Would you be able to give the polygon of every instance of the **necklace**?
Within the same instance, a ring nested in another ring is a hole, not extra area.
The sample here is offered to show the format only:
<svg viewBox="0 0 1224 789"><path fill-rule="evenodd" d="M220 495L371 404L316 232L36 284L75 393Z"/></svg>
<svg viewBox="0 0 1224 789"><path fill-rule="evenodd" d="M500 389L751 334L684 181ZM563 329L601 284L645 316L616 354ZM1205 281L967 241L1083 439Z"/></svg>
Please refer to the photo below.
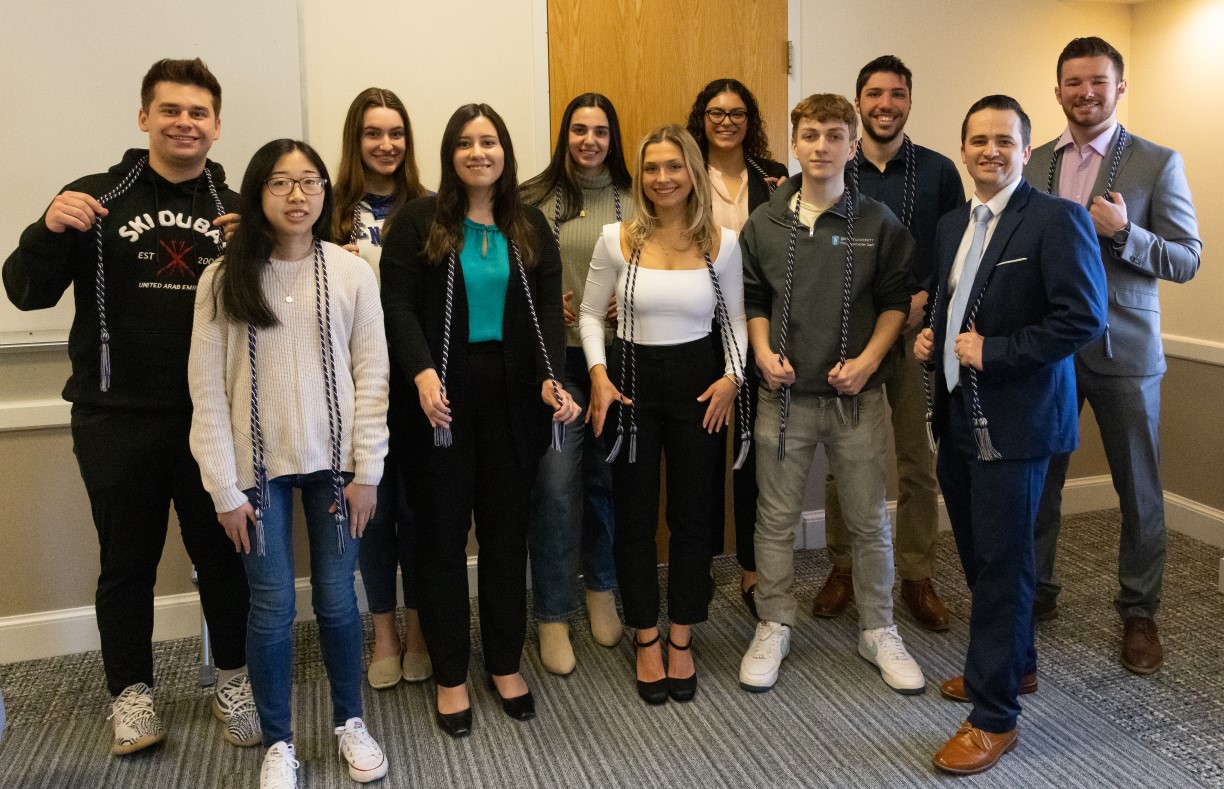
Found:
<svg viewBox="0 0 1224 789"><path fill-rule="evenodd" d="M562 223L562 192L559 185L554 192L553 236L556 241L560 243L560 227ZM616 222L622 222L622 210L619 189L613 184L609 184L612 190L614 204ZM587 216L585 206L579 210L578 218L583 218ZM600 197L609 187L604 187L599 193Z"/></svg>
<svg viewBox="0 0 1224 789"><path fill-rule="evenodd" d="M292 293L293 289L296 285L301 271L295 271L291 277L287 286L284 281L277 272L273 263L269 262L268 269L280 290L284 292L284 302L293 304L294 300Z"/></svg>

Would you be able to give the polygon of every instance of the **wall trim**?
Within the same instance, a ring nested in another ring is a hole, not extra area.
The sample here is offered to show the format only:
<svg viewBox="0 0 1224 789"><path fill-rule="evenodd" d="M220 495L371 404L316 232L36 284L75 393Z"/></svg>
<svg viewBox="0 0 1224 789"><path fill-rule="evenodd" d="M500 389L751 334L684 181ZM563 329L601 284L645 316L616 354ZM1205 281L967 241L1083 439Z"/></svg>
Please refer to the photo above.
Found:
<svg viewBox="0 0 1224 789"><path fill-rule="evenodd" d="M98 650L99 642L92 605L0 618L0 664ZM1224 512L1176 494L1165 492L1166 520L1169 529L1224 549ZM201 616L197 593L193 592L159 596L155 601L154 641L194 637L201 632ZM1117 500L1108 474L1069 480L1064 488L1063 511L1072 514L1117 507ZM824 548L824 510L804 511L796 536L795 548ZM296 581L298 621L312 621L314 617L310 602L309 579L300 578ZM474 597L478 590L476 557L468 557L468 586ZM359 573L355 573L355 586L359 608L363 613L368 609ZM939 509L941 530L950 530L941 496ZM1220 559L1219 592L1224 593L1224 558ZM896 501L889 501L889 517L895 517Z"/></svg>
<svg viewBox="0 0 1224 789"><path fill-rule="evenodd" d="M93 605L73 608L33 613L0 618L0 664L4 664L97 650L100 646ZM202 616L197 592L158 596L154 602L154 642L199 636L202 631ZM295 582L297 622L314 621L312 606L309 578L298 578ZM468 557L467 569L469 588L474 597L477 592L477 557ZM359 610L364 614L368 607L359 571L354 580ZM402 591L397 579L397 589Z"/></svg>
<svg viewBox="0 0 1224 789"><path fill-rule="evenodd" d="M1162 334L1165 354L1172 357L1217 366L1224 366L1224 342L1219 342L1186 336L1167 334Z"/></svg>

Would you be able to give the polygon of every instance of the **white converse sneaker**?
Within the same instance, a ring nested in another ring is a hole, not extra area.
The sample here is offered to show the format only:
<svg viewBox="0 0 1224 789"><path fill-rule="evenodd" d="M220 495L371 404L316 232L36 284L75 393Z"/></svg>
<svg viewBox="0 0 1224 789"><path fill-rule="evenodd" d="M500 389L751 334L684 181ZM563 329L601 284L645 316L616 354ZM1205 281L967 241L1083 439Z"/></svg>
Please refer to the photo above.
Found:
<svg viewBox="0 0 1224 789"><path fill-rule="evenodd" d="M773 688L776 683L781 663L789 653L790 637L790 627L776 622L760 621L757 625L754 637L741 662L739 677L740 686L750 692L765 692Z"/></svg>
<svg viewBox="0 0 1224 789"><path fill-rule="evenodd" d="M925 690L925 679L919 666L908 653L897 630L896 625L862 631L858 644L858 652L866 660L879 668L882 677L886 684L899 693L906 695L919 695Z"/></svg>
<svg viewBox="0 0 1224 789"><path fill-rule="evenodd" d="M124 689L112 704L112 712L108 719L112 721L114 732L113 754L118 755L130 754L165 740L166 732L154 709L151 689L145 683L137 683Z"/></svg>
<svg viewBox="0 0 1224 789"><path fill-rule="evenodd" d="M231 744L242 747L258 745L262 740L262 732L252 693L248 674L244 672L233 677L229 681L218 687L214 695L212 708L214 716L224 724L223 738Z"/></svg>
<svg viewBox="0 0 1224 789"><path fill-rule="evenodd" d="M271 746L266 753L262 765L260 776L260 789L297 789L297 778L296 771L300 763L296 760L294 744L283 741L279 741Z"/></svg>
<svg viewBox="0 0 1224 789"><path fill-rule="evenodd" d="M387 771L388 763L380 747L370 734L361 719L355 717L347 720L344 726L336 727L333 733L337 734L339 755L348 762L350 778L361 783L367 783L384 777Z"/></svg>

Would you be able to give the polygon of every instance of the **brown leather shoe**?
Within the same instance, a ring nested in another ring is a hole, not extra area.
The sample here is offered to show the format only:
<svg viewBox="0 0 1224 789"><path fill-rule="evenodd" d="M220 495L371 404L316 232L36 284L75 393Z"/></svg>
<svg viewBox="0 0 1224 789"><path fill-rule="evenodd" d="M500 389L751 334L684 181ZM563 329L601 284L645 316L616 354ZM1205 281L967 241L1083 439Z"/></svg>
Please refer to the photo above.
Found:
<svg viewBox="0 0 1224 789"><path fill-rule="evenodd" d="M1163 665L1163 651L1154 618L1133 616L1125 618L1121 652L1121 661L1124 667L1133 672L1140 674L1152 674Z"/></svg>
<svg viewBox="0 0 1224 789"><path fill-rule="evenodd" d="M930 577L919 580L902 580L901 597L918 623L928 630L943 631L950 628L950 619L947 609L937 595Z"/></svg>
<svg viewBox="0 0 1224 789"><path fill-rule="evenodd" d="M1018 741L1018 730L1015 726L1008 732L1000 734L991 733L974 727L966 720L957 732L943 746L935 755L932 761L935 767L949 773L961 775L969 775L983 772L994 766L1004 754L1014 749Z"/></svg>
<svg viewBox="0 0 1224 789"><path fill-rule="evenodd" d="M839 616L845 609L854 596L852 581L852 572L850 568L844 568L834 565L827 579L813 600L812 612L815 617L833 618Z"/></svg>
<svg viewBox="0 0 1224 789"><path fill-rule="evenodd" d="M954 677L941 684L940 692L944 697L956 702L968 703L970 700L964 685L963 675ZM1019 694L1028 694L1035 693L1039 687L1036 672L1022 676L1019 690Z"/></svg>
<svg viewBox="0 0 1224 789"><path fill-rule="evenodd" d="M1033 609L1033 619L1036 621L1048 621L1058 618L1059 612L1056 599L1052 598L1047 599L1039 598L1034 598Z"/></svg>

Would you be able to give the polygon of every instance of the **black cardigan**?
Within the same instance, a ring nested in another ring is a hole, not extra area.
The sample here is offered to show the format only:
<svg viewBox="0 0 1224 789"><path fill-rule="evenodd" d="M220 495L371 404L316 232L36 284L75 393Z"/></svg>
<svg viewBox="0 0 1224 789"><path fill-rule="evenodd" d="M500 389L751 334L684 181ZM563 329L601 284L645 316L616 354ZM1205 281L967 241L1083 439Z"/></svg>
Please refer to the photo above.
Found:
<svg viewBox="0 0 1224 789"><path fill-rule="evenodd" d="M760 205L768 202L771 192L764 179L752 164L747 162L748 157L744 156L748 170L748 209L750 214ZM787 165L767 159L753 159L770 177L783 178L788 176Z"/></svg>
<svg viewBox="0 0 1224 789"><path fill-rule="evenodd" d="M380 265L387 341L392 367L391 423L407 434L398 443L403 461L417 467L426 462L436 469L449 467L448 459L454 451L433 446L433 433L420 405L413 377L431 367L440 371L446 293L447 265L428 262L424 251L437 200L433 195L412 200L400 210L383 242ZM523 465L536 463L549 442L551 411L541 400L541 384L548 376L519 275L512 259L502 328L505 371L505 395L516 450ZM558 247L540 210L526 205L523 209L535 230L539 252L537 265L527 267L527 277L554 372L559 375L565 359L564 321L561 303L561 265ZM453 407L465 399L468 358L468 303L461 264L456 269L446 394Z"/></svg>

